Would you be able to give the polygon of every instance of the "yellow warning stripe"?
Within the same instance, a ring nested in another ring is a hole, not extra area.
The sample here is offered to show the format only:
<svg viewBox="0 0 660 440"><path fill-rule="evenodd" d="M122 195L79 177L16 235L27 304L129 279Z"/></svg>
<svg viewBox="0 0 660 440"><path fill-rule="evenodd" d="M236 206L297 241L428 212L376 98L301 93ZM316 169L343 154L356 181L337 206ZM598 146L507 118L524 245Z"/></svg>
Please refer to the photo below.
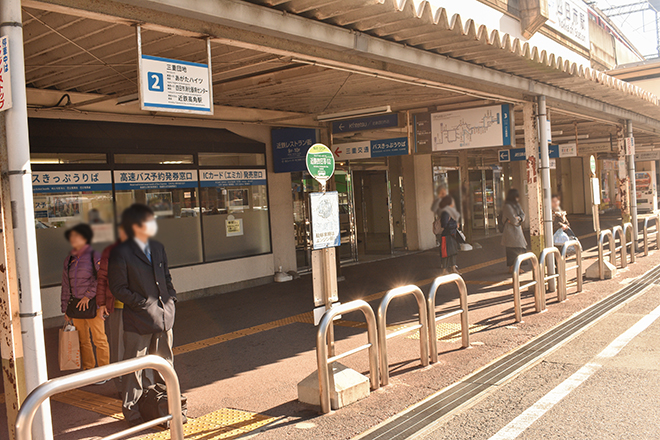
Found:
<svg viewBox="0 0 660 440"><path fill-rule="evenodd" d="M124 419L122 412L122 404L119 399L113 398L90 392L78 389L75 389L55 395L51 399L58 402L68 404L83 409L94 412L120 420Z"/></svg>

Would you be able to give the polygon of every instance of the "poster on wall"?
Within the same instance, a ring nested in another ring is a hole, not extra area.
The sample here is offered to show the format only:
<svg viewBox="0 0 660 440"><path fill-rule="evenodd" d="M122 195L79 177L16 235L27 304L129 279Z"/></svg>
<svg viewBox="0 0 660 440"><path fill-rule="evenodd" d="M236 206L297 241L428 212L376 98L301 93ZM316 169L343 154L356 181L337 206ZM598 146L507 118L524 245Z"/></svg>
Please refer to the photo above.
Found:
<svg viewBox="0 0 660 440"><path fill-rule="evenodd" d="M243 228L243 220L239 218L239 219L233 218L235 216L231 215L225 220L226 234L227 237L240 236L244 235Z"/></svg>
<svg viewBox="0 0 660 440"><path fill-rule="evenodd" d="M66 195L64 196L54 196L48 197L48 218L50 222L69 221L81 217L81 210L82 200L80 196L74 195Z"/></svg>
<svg viewBox="0 0 660 440"><path fill-rule="evenodd" d="M581 0L548 0L549 18L546 22L546 25L587 49L590 49L589 25L588 8L586 4Z"/></svg>
<svg viewBox="0 0 660 440"><path fill-rule="evenodd" d="M485 107L436 113L431 114L432 146L433 151L442 151L501 146L512 146L514 139L512 135L513 122L510 105L505 104Z"/></svg>
<svg viewBox="0 0 660 440"><path fill-rule="evenodd" d="M340 246L341 242L340 230L339 207L338 191L328 191L324 193L320 192L310 193L310 202L312 233L312 241L314 250Z"/></svg>

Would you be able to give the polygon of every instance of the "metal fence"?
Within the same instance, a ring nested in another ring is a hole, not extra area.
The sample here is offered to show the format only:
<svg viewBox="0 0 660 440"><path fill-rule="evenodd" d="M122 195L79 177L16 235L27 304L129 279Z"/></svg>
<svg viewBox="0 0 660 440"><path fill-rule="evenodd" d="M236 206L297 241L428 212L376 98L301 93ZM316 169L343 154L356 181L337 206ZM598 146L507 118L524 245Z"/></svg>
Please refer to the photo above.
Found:
<svg viewBox="0 0 660 440"><path fill-rule="evenodd" d="M422 366L428 366L429 362L429 354L428 323L427 310L424 294L419 287L412 285L409 285L389 290L380 302L377 316L380 363L381 385L385 386L389 384L389 369L387 349L387 340L410 332L419 329L420 335L420 359ZM387 334L386 321L387 323L387 312L390 302L395 298L410 295L415 297L417 303L419 316L419 324L407 326L397 331Z"/></svg>
<svg viewBox="0 0 660 440"><path fill-rule="evenodd" d="M154 369L160 374L166 383L169 414L122 431L104 438L104 440L116 440L134 435L148 428L170 422L171 440L183 440L183 420L181 406L181 395L179 381L174 369L168 361L156 355L149 355L123 361L49 380L36 388L27 396L18 413L16 421L16 440L32 440L31 430L35 414L43 402L50 397L56 394L86 386L102 381L125 375L143 369Z"/></svg>
<svg viewBox="0 0 660 440"><path fill-rule="evenodd" d="M436 322L461 314L461 323L462 347L466 348L470 346L469 331L467 288L463 278L457 274L450 274L435 278L430 288L427 298L427 307L429 327L429 342L431 358L431 363L436 363L438 359ZM440 287L449 284L456 284L459 293L460 309L436 317L435 308L435 304L437 292Z"/></svg>
<svg viewBox="0 0 660 440"><path fill-rule="evenodd" d="M546 283L551 280L557 279L557 298L560 303L566 299L566 277L565 262L558 248L554 247L543 249L539 259L540 269L540 276L541 282L539 299L541 311L546 309ZM558 273L548 275L547 264L549 263L553 264L555 261L557 265ZM548 258L551 256L555 256L557 258Z"/></svg>
<svg viewBox="0 0 660 440"><path fill-rule="evenodd" d="M376 319L370 306L366 301L356 300L345 304L338 305L327 310L323 316L317 332L317 363L319 382L319 388L321 409L323 413L328 413L331 409L330 372L332 363L338 360L366 349L369 349L370 377L371 390L378 389L380 384L378 359L379 357ZM366 319L368 334L368 343L341 354L328 358L328 332L333 323L334 318L339 315L357 311L361 311Z"/></svg>
<svg viewBox="0 0 660 440"><path fill-rule="evenodd" d="M534 286L535 286L535 302L536 312L540 312L544 310L541 297L542 293L539 284L543 282L540 278L538 259L534 253L529 252L524 254L519 255L515 261L513 272L513 292L514 298L515 320L517 322L521 322L522 318L521 295L520 290ZM520 271L522 263L526 261L531 261L532 265L532 269L533 281L527 284L520 286Z"/></svg>
<svg viewBox="0 0 660 440"><path fill-rule="evenodd" d="M561 257L564 262L565 280L567 283L568 272L572 270L576 270L576 278L577 288L576 293L582 292L583 282L582 250L581 243L577 240L571 240L563 244L561 253ZM575 256L576 266L568 266L568 250L572 248L575 250ZM567 285L563 292L566 295L567 291ZM567 299L565 295L563 299L563 300Z"/></svg>

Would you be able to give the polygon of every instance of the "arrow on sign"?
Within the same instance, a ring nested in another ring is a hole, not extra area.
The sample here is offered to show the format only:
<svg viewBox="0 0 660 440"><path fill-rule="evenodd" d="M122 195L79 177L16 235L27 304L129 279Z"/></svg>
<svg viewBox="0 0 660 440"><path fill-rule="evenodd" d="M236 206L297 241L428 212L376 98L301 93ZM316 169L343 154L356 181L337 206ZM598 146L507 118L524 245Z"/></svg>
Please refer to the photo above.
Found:
<svg viewBox="0 0 660 440"><path fill-rule="evenodd" d="M339 131L343 131L344 129L344 125L342 124L340 124L338 128L339 128Z"/></svg>
<svg viewBox="0 0 660 440"><path fill-rule="evenodd" d="M337 157L338 159L339 157L342 152L342 151L338 149L340 148L336 148L334 151L334 153Z"/></svg>
<svg viewBox="0 0 660 440"><path fill-rule="evenodd" d="M499 156L500 162L506 162L510 161L510 150L500 150L499 152Z"/></svg>

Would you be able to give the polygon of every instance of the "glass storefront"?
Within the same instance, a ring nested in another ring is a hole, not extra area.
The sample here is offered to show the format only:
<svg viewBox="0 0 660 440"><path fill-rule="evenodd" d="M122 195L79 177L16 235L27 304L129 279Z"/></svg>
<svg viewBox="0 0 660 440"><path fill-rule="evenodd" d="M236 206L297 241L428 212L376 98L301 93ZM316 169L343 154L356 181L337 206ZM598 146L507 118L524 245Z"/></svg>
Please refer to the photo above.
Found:
<svg viewBox="0 0 660 440"><path fill-rule="evenodd" d="M246 139L238 146L216 144L198 146L179 142L191 129L184 127L181 137L171 136L170 146L165 139L161 153L122 151L122 142L117 143L116 150L103 153L73 152L75 146L53 147L47 137L40 137L32 146L32 155L35 221L42 287L61 283L62 265L70 247L64 237L65 230L79 223L89 223L94 231L93 247L100 251L116 240L116 226L124 209L134 203L144 203L154 210L159 226L157 238L167 248L170 267L184 266L271 253L271 240L264 144ZM147 131L160 127L135 124L102 123L103 127L114 124L117 130L143 128ZM230 133L232 141L238 136L224 130L194 129L208 132L206 138L214 136L220 141L223 134ZM213 151L195 151L205 147L209 149L228 150L239 147L249 152ZM169 127L170 136L180 127ZM58 121L66 126L71 121Z"/></svg>

